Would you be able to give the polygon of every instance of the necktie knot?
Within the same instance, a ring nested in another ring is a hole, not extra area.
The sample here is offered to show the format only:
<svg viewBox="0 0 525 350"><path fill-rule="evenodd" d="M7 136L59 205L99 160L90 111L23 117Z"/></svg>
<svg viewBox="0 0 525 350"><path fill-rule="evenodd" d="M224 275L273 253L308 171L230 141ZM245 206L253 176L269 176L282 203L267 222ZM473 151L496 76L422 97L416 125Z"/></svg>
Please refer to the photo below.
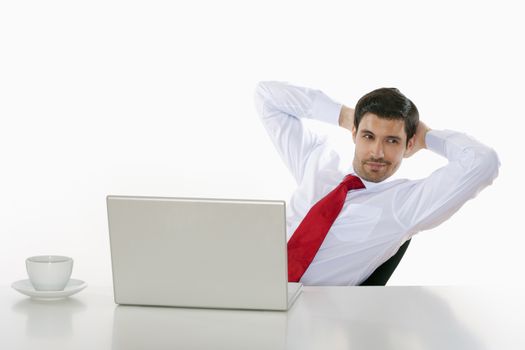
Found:
<svg viewBox="0 0 525 350"><path fill-rule="evenodd" d="M365 188L365 186L359 177L349 174L343 179L342 184L349 190L361 189Z"/></svg>

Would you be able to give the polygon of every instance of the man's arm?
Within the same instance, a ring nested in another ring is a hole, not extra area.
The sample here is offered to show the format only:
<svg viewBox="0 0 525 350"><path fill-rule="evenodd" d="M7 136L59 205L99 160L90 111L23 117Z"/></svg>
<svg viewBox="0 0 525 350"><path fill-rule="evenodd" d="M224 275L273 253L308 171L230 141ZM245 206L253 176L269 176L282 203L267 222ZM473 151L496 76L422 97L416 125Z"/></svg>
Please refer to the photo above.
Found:
<svg viewBox="0 0 525 350"><path fill-rule="evenodd" d="M301 181L307 160L313 150L322 142L321 138L300 122L302 118L315 119L336 125L341 109L341 105L333 101L321 91L295 86L286 83L270 81L272 82L260 82L257 86L255 93L255 103L261 120L278 152L297 182Z"/></svg>
<svg viewBox="0 0 525 350"><path fill-rule="evenodd" d="M474 197L484 188L491 184L497 176L500 163L495 151L467 135L462 133L448 130L430 130L422 123L420 132L418 136L425 135L424 144L427 149L448 159L448 164L436 170L427 178L400 185L393 203L398 221L406 226L412 234L435 227L453 215L461 206ZM416 141L420 150L423 146L423 141Z"/></svg>

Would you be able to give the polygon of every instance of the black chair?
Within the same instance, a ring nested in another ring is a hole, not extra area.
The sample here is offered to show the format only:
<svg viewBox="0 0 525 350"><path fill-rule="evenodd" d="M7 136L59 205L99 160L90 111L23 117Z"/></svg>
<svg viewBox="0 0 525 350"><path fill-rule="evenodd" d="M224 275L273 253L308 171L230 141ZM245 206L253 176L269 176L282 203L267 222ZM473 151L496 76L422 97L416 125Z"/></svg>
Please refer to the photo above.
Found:
<svg viewBox="0 0 525 350"><path fill-rule="evenodd" d="M409 240L404 243L394 255L375 270L364 282L359 285L364 286L384 286L387 282L391 276L401 260L404 254L408 247L410 240Z"/></svg>

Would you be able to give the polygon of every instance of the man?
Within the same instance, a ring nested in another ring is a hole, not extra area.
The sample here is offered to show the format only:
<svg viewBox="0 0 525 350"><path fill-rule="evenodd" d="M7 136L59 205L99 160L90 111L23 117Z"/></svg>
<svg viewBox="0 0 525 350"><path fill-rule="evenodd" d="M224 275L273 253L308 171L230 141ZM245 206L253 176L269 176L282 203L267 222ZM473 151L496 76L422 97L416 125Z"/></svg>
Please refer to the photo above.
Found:
<svg viewBox="0 0 525 350"><path fill-rule="evenodd" d="M307 285L359 285L398 251L400 247L416 233L435 227L449 218L467 201L492 182L498 174L499 160L494 151L464 134L452 131L432 130L420 121L416 106L395 88L375 90L359 99L355 110L335 102L320 91L278 82L260 82L257 87L255 96L257 109L263 124L283 160L299 185L287 205L287 227L290 271L290 242L319 223L314 206L340 185L352 173L362 187L344 193L342 208L337 211L335 220L329 224L310 260L296 279ZM399 167L404 157L408 157L422 149L427 149L447 158L449 163L422 180L389 180ZM316 134L301 122L305 118L315 119L350 129L355 146L353 159L335 149L328 140Z"/></svg>

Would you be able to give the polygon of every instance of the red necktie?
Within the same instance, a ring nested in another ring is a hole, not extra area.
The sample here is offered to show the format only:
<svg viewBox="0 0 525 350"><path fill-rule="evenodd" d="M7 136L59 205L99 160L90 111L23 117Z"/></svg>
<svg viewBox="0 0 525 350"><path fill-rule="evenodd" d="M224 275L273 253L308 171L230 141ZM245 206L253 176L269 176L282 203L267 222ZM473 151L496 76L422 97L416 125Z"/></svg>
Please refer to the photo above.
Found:
<svg viewBox="0 0 525 350"><path fill-rule="evenodd" d="M314 258L333 223L339 214L343 206L348 191L356 189L361 189L365 187L361 180L357 177L353 175L347 175L337 187L320 200L311 208L295 231L288 243L287 247L288 253L288 280L291 282L298 282Z"/></svg>

